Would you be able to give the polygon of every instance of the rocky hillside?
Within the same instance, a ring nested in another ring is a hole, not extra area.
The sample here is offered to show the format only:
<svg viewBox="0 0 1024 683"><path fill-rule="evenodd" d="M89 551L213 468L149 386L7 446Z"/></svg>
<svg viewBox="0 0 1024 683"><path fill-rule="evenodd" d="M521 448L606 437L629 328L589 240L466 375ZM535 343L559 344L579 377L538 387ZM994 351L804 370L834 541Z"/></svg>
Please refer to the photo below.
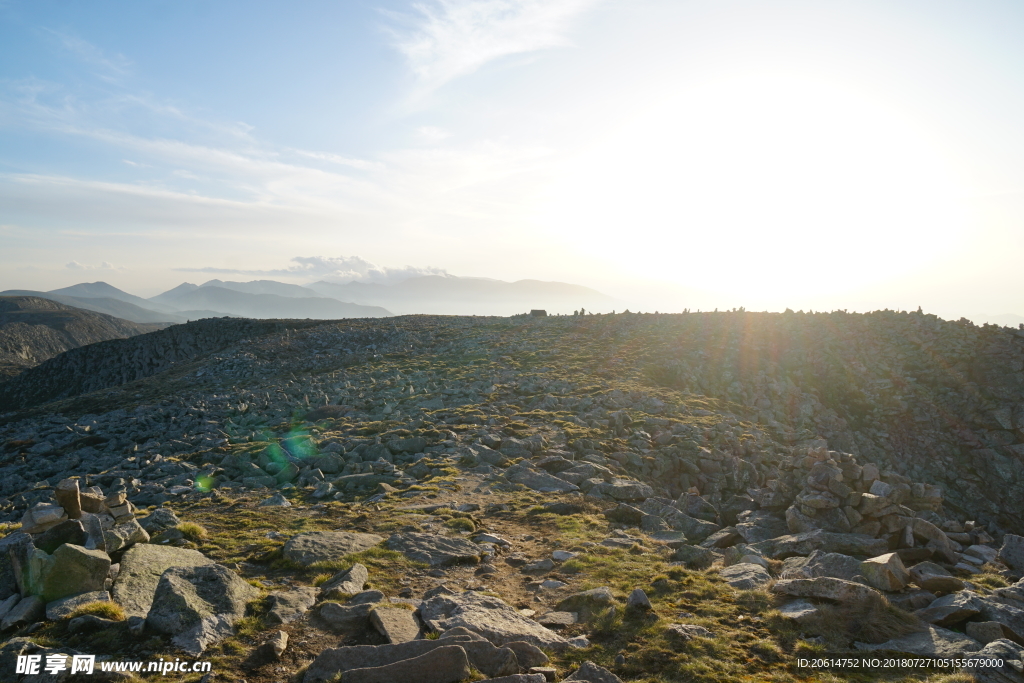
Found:
<svg viewBox="0 0 1024 683"><path fill-rule="evenodd" d="M0 430L0 509L10 526L0 558L0 667L16 654L78 651L120 660L203 656L214 663L217 678L253 681L588 681L912 680L1007 683L1024 677L1024 525L1014 497L1024 484L1020 452L1023 339L1015 330L944 321L921 314L725 314L483 318L416 317L335 322L206 320L138 338L70 352L34 370L6 397L8 411L26 401L59 400L7 415ZM800 667L797 659L842 652L961 659L951 667L855 672Z"/></svg>
<svg viewBox="0 0 1024 683"><path fill-rule="evenodd" d="M103 314L76 308L38 297L20 296L2 296L0 300L0 381L69 350L112 339L126 338L163 328L165 324L140 324Z"/></svg>

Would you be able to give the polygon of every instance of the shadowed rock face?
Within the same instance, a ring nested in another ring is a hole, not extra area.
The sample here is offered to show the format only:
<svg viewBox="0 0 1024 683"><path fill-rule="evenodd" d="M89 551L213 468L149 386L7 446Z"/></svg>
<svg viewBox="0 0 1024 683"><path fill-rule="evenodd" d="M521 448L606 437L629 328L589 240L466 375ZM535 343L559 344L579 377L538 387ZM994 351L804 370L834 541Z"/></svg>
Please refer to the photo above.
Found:
<svg viewBox="0 0 1024 683"><path fill-rule="evenodd" d="M27 296L1 296L0 301L0 381L6 376L12 376L69 350L112 339L122 339L158 330L167 325L135 323L108 315L76 308L43 298Z"/></svg>

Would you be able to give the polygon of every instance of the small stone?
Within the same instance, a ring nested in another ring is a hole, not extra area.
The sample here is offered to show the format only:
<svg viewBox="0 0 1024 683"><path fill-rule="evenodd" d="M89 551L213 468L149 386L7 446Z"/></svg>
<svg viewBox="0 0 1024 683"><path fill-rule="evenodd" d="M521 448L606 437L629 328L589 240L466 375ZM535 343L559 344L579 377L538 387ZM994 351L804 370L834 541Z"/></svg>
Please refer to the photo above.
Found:
<svg viewBox="0 0 1024 683"><path fill-rule="evenodd" d="M685 642L695 637L712 638L714 633L702 626L691 624L670 624L666 629L668 633L679 638Z"/></svg>
<svg viewBox="0 0 1024 683"><path fill-rule="evenodd" d="M420 626L411 610L399 608L378 607L371 612L370 617L371 623L381 635L385 636L389 643L397 643L415 640L419 636Z"/></svg>
<svg viewBox="0 0 1024 683"><path fill-rule="evenodd" d="M262 501L259 505L261 507L289 507L293 504L281 493L279 492L268 498Z"/></svg>
<svg viewBox="0 0 1024 683"><path fill-rule="evenodd" d="M136 637L142 636L144 632L146 623L145 618L140 616L130 616L127 620L128 631L132 635Z"/></svg>
<svg viewBox="0 0 1024 683"><path fill-rule="evenodd" d="M80 518L82 511L78 479L64 479L58 483L55 488L54 495L57 503L64 509L67 514L69 519L75 520Z"/></svg>
<svg viewBox="0 0 1024 683"><path fill-rule="evenodd" d="M635 588L630 594L627 599L627 607L643 610L651 610L652 606L647 594L640 588Z"/></svg>
<svg viewBox="0 0 1024 683"><path fill-rule="evenodd" d="M896 553L888 553L861 562L860 570L869 585L880 590L893 592L901 590L910 582L911 578L899 557Z"/></svg>
<svg viewBox="0 0 1024 683"><path fill-rule="evenodd" d="M287 648L288 640L288 633L282 630L278 630L271 635L266 642L261 645L259 649L264 659L278 660Z"/></svg>

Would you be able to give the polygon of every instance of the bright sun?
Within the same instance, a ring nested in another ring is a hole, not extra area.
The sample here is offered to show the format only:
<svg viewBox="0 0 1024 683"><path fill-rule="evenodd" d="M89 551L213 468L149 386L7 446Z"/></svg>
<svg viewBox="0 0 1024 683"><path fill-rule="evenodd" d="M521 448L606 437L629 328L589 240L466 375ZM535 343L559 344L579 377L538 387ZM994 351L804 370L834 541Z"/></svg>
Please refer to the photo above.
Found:
<svg viewBox="0 0 1024 683"><path fill-rule="evenodd" d="M690 87L642 111L564 167L542 213L541 223L574 230L574 246L599 258L616 260L630 272L696 286L713 277L716 289L763 299L793 296L812 286L820 293L841 291L891 277L951 251L967 226L960 190L940 152L907 117L869 99L822 82L782 76L760 76L719 80Z"/></svg>

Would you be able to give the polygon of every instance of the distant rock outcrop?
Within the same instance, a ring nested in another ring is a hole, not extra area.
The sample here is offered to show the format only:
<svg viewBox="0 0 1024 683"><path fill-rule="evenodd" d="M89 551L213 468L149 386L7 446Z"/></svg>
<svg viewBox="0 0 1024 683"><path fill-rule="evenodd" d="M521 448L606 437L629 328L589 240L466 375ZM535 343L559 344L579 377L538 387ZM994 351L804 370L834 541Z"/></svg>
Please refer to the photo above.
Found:
<svg viewBox="0 0 1024 683"><path fill-rule="evenodd" d="M68 350L107 340L131 337L164 328L165 324L140 324L103 314L71 307L51 300L35 297L22 296L18 297L0 297L0 378L14 375Z"/></svg>

